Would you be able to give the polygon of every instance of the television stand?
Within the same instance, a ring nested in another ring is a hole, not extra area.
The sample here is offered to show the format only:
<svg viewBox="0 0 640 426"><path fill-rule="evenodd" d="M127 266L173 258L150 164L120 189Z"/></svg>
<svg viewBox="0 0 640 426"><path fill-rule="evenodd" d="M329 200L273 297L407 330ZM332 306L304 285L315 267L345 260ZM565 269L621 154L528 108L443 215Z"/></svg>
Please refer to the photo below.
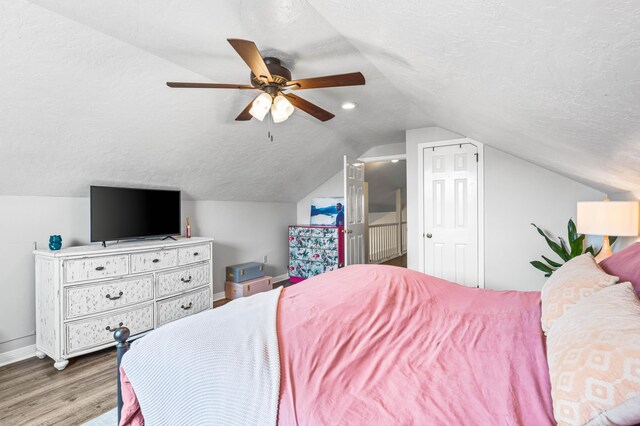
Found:
<svg viewBox="0 0 640 426"><path fill-rule="evenodd" d="M174 240L172 241L177 241L177 239L172 236L166 236L160 240L163 241L169 239Z"/></svg>
<svg viewBox="0 0 640 426"><path fill-rule="evenodd" d="M37 347L32 352L51 357L51 364L60 369L67 367L67 361L71 358L103 349L110 345L109 338L110 333L105 331L105 326L118 327L120 322L131 330L131 336L137 336L169 322L208 309L212 306L213 284L213 239L207 238L179 239L175 242L160 241L158 237L153 240L125 241L107 241L107 249L103 248L100 240L89 245L63 248L58 251L50 251L47 246L35 251L35 293L38 297L35 307L38 317L35 323ZM67 320L64 313L91 312L99 308L99 312L91 315ZM122 306L105 298L105 292L117 299L119 290L123 292L122 301L133 304ZM93 300L99 297L109 303L94 306ZM4 335L4 328L0 328L0 341ZM159 258L160 262L152 262L153 258ZM98 294L99 289L103 289L104 293ZM194 278L189 281L188 274ZM182 305L190 309L181 309ZM155 315L156 308L160 314Z"/></svg>

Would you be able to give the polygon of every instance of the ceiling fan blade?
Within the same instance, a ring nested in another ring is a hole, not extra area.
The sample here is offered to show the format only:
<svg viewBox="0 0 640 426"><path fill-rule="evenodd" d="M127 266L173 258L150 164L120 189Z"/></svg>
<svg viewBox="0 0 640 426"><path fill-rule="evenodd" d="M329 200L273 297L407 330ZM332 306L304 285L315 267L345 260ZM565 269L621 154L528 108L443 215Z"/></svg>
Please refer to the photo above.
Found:
<svg viewBox="0 0 640 426"><path fill-rule="evenodd" d="M235 89L254 89L256 88L250 85L232 84L220 84L198 83L193 83L171 82L166 82L167 86L174 88L212 88Z"/></svg>
<svg viewBox="0 0 640 426"><path fill-rule="evenodd" d="M293 90L318 88L335 87L346 86L365 85L365 77L359 72L352 73L328 76L312 78L289 81L286 86L293 86Z"/></svg>
<svg viewBox="0 0 640 426"><path fill-rule="evenodd" d="M292 94L285 94L284 96L296 107L309 114L321 121L325 122L335 117L335 115L321 108L316 105L297 96Z"/></svg>
<svg viewBox="0 0 640 426"><path fill-rule="evenodd" d="M235 121L249 121L253 118L249 111L251 108L255 99L253 99L245 108L235 119Z"/></svg>
<svg viewBox="0 0 640 426"><path fill-rule="evenodd" d="M269 82L274 81L261 55L254 42L240 39L227 39L227 40L249 67L256 77L260 78Z"/></svg>

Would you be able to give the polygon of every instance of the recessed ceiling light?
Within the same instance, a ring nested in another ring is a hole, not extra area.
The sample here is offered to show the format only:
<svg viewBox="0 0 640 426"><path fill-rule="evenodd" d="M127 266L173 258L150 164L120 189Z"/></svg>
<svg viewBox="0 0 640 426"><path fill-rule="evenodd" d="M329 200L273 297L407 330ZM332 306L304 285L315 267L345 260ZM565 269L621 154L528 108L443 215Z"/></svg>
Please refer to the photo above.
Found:
<svg viewBox="0 0 640 426"><path fill-rule="evenodd" d="M399 159L395 159L391 160L392 163L396 163L399 162Z"/></svg>
<svg viewBox="0 0 640 426"><path fill-rule="evenodd" d="M356 104L352 102L344 102L341 106L343 109L348 110L354 109L356 106Z"/></svg>

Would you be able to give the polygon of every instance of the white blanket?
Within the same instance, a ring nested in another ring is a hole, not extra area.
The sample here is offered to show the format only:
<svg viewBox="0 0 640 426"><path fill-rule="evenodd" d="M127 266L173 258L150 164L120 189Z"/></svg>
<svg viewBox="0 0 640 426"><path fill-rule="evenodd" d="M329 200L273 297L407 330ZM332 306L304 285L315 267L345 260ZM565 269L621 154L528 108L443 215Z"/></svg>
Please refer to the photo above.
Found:
<svg viewBox="0 0 640 426"><path fill-rule="evenodd" d="M136 393L146 425L275 425L277 420L280 380L280 366L276 322L277 307L281 288L236 300L222 307L204 312L167 324L135 342L123 358L122 365Z"/></svg>

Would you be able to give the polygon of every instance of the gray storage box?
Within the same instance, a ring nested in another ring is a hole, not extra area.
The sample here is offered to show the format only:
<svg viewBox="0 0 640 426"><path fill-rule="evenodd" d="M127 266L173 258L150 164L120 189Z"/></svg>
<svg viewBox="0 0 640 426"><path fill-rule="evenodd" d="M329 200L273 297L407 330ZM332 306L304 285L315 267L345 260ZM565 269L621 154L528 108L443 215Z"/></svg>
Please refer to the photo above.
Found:
<svg viewBox="0 0 640 426"><path fill-rule="evenodd" d="M262 277L265 275L264 268L264 264L256 262L249 262L235 265L227 266L226 269L226 281L239 283L253 279Z"/></svg>

